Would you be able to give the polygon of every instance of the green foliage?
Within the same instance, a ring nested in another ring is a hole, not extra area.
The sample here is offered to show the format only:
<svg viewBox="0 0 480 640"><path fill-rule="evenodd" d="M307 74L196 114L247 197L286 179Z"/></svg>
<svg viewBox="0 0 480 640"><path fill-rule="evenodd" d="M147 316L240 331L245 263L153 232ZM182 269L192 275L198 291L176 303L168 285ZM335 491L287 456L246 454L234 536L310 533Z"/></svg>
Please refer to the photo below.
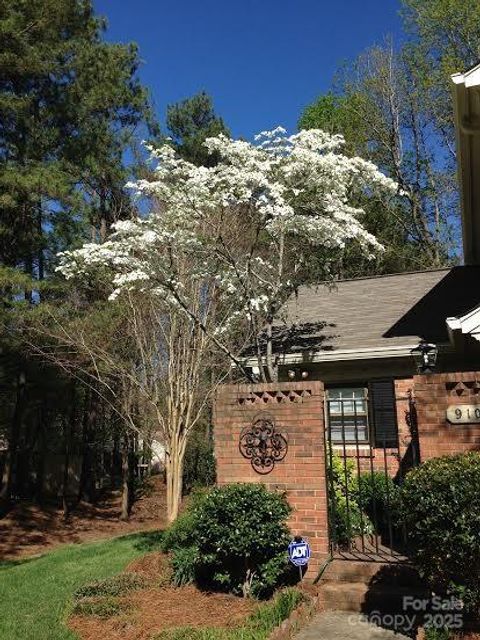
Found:
<svg viewBox="0 0 480 640"><path fill-rule="evenodd" d="M110 577L102 580L89 583L79 588L74 592L73 597L76 601L85 598L89 598L107 596L116 597L130 592L145 587L146 583L145 579L141 575L131 572Z"/></svg>
<svg viewBox="0 0 480 640"><path fill-rule="evenodd" d="M188 441L185 454L183 472L183 490L185 494L189 493L195 488L202 487L206 487L214 485L216 478L216 464L214 454L213 439L204 425L194 430Z"/></svg>
<svg viewBox="0 0 480 640"><path fill-rule="evenodd" d="M480 58L480 4L466 0L403 0L404 23L409 36L400 47L388 38L384 44L371 46L355 60L347 63L339 70L334 85L335 91L322 96L306 108L300 117L299 126L323 128L345 136L347 153L360 155L372 161L401 185L406 197L393 207L383 207L368 202L364 224L387 249L381 259L373 268L377 274L444 265L457 261L460 242L458 227L459 196L456 177L455 137L451 90L451 74L471 68ZM356 267L356 255L354 251L342 263L348 277L369 273L372 266L364 261Z"/></svg>
<svg viewBox="0 0 480 640"><path fill-rule="evenodd" d="M10 473L1 491L39 501L57 494L58 487L48 487L48 460L68 449L84 454L81 496L94 499L97 471L104 475L109 471L97 453L106 446L119 422L95 393L82 388L81 374L75 366L75 388L67 371L53 365L50 358L31 357L32 343L49 351L49 341L42 331L32 302L49 301L61 316L60 305L72 309L80 297L55 277L56 252L85 242L104 238L112 221L131 216L134 207L124 185L137 168L128 161L141 128L156 133L147 92L138 79L139 56L136 44L113 44L104 38L106 21L95 14L92 0L19 0L15 2L0 0L0 261L1 336L0 347L0 433L11 444L14 474ZM83 311L96 292L93 287L82 301ZM27 381L22 388L16 382L23 378ZM25 324L33 331L26 336Z"/></svg>
<svg viewBox="0 0 480 640"><path fill-rule="evenodd" d="M96 598L82 598L74 603L72 610L72 614L83 616L92 616L107 619L114 616L131 611L132 607L129 603L119 601L116 597L98 597Z"/></svg>
<svg viewBox="0 0 480 640"><path fill-rule="evenodd" d="M363 510L367 513L370 518L378 523L383 523L388 519L393 522L397 517L397 513L399 506L399 487L396 485L391 477L382 472L368 472L360 475L356 495L356 500Z"/></svg>
<svg viewBox="0 0 480 640"><path fill-rule="evenodd" d="M175 582L183 584L189 579L194 579L200 586L263 598L272 593L274 588L289 578L290 572L286 552L290 536L285 522L291 510L284 496L268 491L262 484L233 484L214 489L197 499L165 534L164 550L173 550L173 564L175 571Z"/></svg>
<svg viewBox="0 0 480 640"><path fill-rule="evenodd" d="M452 638L452 634L450 630L446 629L439 629L434 627L430 627L426 626L425 629L425 640L449 640Z"/></svg>
<svg viewBox="0 0 480 640"><path fill-rule="evenodd" d="M318 97L314 102L306 107L300 116L298 124L298 129L309 129L318 128L333 134L339 134L344 136L346 143L345 151L349 155L365 155L369 137L362 114L368 103L367 97L362 93L345 96L330 93Z"/></svg>
<svg viewBox="0 0 480 640"><path fill-rule="evenodd" d="M476 2L471 2L467 0L403 0L404 8L404 15L406 26L417 39L419 44L445 73L445 80L448 81L448 74L465 70L477 63L480 58L480 5Z"/></svg>
<svg viewBox="0 0 480 640"><path fill-rule="evenodd" d="M197 165L214 166L218 160L218 156L209 153L203 144L207 138L215 136L222 133L228 136L231 134L222 119L215 114L212 100L210 96L203 91L191 97L172 105L168 106L166 120L168 135L172 140L172 144L181 157Z"/></svg>
<svg viewBox="0 0 480 640"><path fill-rule="evenodd" d="M207 490L197 489L186 499L183 510L177 518L163 534L161 541L161 547L162 551L167 552L192 546L195 544L195 532L196 524L200 516L200 511L204 501L206 500L208 494Z"/></svg>
<svg viewBox="0 0 480 640"><path fill-rule="evenodd" d="M155 636L154 640L267 640L270 636L271 632L290 616L293 611L305 600L304 595L295 588L289 588L279 592L272 601L261 605L256 610L243 625L232 629L207 628L203 629L188 627L179 628L167 630Z"/></svg>
<svg viewBox="0 0 480 640"><path fill-rule="evenodd" d="M328 484L330 493L329 506L329 519L332 528L331 535L337 544L346 545L357 536L373 533L373 526L368 516L360 507L358 501L358 480L356 475L354 462L350 459L343 460L340 456L334 454L329 457L329 466L328 471L329 479Z"/></svg>
<svg viewBox="0 0 480 640"><path fill-rule="evenodd" d="M181 586L192 583L195 581L199 560L198 548L194 545L192 546L176 548L172 556L172 567L173 573L172 580L175 586Z"/></svg>
<svg viewBox="0 0 480 640"><path fill-rule="evenodd" d="M331 92L320 96L303 110L298 123L299 129L319 128L333 134L341 134L345 139L345 154L352 156L360 156L378 162L384 172L387 167L386 158L378 154L376 150L384 148L375 137L374 127L383 120L381 114L374 115L378 109L371 99L368 90L361 82L338 93ZM342 278L349 278L365 275L398 272L418 268L419 252L406 230L408 227L405 209L396 203L394 212L382 203L365 198L359 198L358 205L366 211L362 221L365 226L385 247L385 252L374 261L366 260L355 244L347 247L340 263L334 265ZM310 279L317 282L321 277L317 265L324 257L314 254L309 262Z"/></svg>
<svg viewBox="0 0 480 640"><path fill-rule="evenodd" d="M123 163L123 153L132 140L131 131L144 120L151 120L146 91L139 82L136 73L140 62L136 45L111 44L102 39L106 21L95 16L91 0L44 0L37 2L2 2L0 32L0 183L2 218L0 226L0 260L9 266L21 268L34 277L43 278L55 251L79 240L85 228L84 223L92 223L98 230L129 210L129 199L123 187L128 174Z"/></svg>
<svg viewBox="0 0 480 640"><path fill-rule="evenodd" d="M442 589L452 589L463 598L466 608L478 614L480 610L480 528L480 453L470 453L429 460L408 474L402 489L402 514L408 537L408 547L417 566L434 587Z"/></svg>

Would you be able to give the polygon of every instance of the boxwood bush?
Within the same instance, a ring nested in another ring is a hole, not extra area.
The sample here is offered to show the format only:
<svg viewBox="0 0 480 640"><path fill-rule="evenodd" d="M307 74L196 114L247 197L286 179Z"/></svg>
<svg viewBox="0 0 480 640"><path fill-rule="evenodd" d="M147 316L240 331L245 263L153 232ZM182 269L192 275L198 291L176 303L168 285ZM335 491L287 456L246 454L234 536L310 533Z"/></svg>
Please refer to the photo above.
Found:
<svg viewBox="0 0 480 640"><path fill-rule="evenodd" d="M175 583L182 584L194 581L202 587L258 597L269 596L277 586L288 582L292 573L289 566L286 551L290 537L286 522L291 510L284 495L269 491L263 484L233 484L213 489L195 498L187 509L167 531L163 543L163 550L171 552Z"/></svg>
<svg viewBox="0 0 480 640"><path fill-rule="evenodd" d="M429 460L407 475L402 490L402 514L406 527L410 550L417 566L435 588L453 590L463 599L466 609L477 615L480 611L480 453L468 453Z"/></svg>

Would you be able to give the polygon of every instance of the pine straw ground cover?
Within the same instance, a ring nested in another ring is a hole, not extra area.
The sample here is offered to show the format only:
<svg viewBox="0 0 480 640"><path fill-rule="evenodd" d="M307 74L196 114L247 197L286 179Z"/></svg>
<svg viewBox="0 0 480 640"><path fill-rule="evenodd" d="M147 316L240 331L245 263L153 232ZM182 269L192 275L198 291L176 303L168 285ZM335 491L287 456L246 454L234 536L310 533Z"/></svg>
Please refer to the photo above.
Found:
<svg viewBox="0 0 480 640"><path fill-rule="evenodd" d="M93 505L82 502L73 510L67 522L64 521L62 510L55 506L45 506L41 508L35 504L22 501L18 504L4 517L0 519L0 562L19 559L52 550L60 545L86 543L142 531L163 529L165 527L166 499L165 486L160 476L154 476L148 480L148 490L144 492L134 504L129 522L119 521L121 506L121 496L119 491L107 492L97 504Z"/></svg>
<svg viewBox="0 0 480 640"><path fill-rule="evenodd" d="M168 565L165 556L159 553L152 553L130 564L125 572L117 577L78 589L74 596L73 612L69 620L69 627L83 640L194 640L265 640L273 629L286 618L301 600L299 592L292 589L281 592L272 602L262 603L225 594L203 592L192 586L176 588L170 586Z"/></svg>

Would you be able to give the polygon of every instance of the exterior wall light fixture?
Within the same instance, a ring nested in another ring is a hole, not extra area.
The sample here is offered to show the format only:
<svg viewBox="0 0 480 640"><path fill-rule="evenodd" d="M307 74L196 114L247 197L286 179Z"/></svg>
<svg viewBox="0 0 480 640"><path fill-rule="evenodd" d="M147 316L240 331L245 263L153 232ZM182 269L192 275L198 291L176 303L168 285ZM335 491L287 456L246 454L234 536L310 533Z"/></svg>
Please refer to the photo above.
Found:
<svg viewBox="0 0 480 640"><path fill-rule="evenodd" d="M418 346L414 348L410 352L414 359L416 364L418 373L423 374L433 373L436 365L438 354L438 347L434 344L429 343L425 340L421 340Z"/></svg>

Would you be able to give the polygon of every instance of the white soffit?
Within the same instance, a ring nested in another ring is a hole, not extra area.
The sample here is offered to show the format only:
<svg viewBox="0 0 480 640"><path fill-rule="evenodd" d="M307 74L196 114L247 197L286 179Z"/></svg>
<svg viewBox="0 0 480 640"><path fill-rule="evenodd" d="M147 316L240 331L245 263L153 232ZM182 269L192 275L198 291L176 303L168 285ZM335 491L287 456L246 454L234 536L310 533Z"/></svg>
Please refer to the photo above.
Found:
<svg viewBox="0 0 480 640"><path fill-rule="evenodd" d="M455 331L460 331L462 334L469 335L480 342L480 305L463 316L459 317L453 317L447 318L447 324L450 330Z"/></svg>
<svg viewBox="0 0 480 640"><path fill-rule="evenodd" d="M474 87L480 85L480 63L468 71L464 73L457 73L452 75L452 79L455 84L464 84L466 88Z"/></svg>

